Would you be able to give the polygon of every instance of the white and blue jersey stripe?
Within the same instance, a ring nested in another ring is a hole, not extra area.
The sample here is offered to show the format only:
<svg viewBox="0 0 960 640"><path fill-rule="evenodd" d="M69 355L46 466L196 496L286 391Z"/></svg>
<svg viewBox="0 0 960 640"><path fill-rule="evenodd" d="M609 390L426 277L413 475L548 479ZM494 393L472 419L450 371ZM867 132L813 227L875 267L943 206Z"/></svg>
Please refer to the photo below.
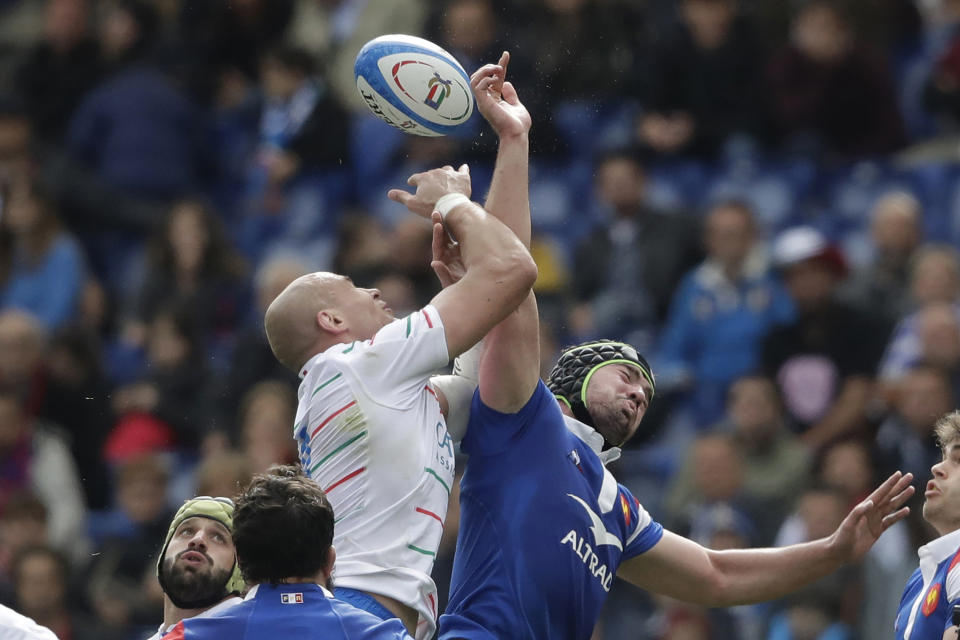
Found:
<svg viewBox="0 0 960 640"><path fill-rule="evenodd" d="M940 640L945 630L952 626L951 612L954 605L960 603L960 530L945 535L921 547L918 552L920 558L919 567L908 580L901 600L895 624L895 640Z"/></svg>
<svg viewBox="0 0 960 640"><path fill-rule="evenodd" d="M440 639L589 639L620 563L647 551L661 539L663 532L626 488L616 482L602 461L615 458L619 450L601 452L602 437L588 426L563 416L553 395L541 382L525 407L515 414L502 414L484 405L475 393L463 449L470 455L461 485L461 518L448 607L440 622Z"/></svg>

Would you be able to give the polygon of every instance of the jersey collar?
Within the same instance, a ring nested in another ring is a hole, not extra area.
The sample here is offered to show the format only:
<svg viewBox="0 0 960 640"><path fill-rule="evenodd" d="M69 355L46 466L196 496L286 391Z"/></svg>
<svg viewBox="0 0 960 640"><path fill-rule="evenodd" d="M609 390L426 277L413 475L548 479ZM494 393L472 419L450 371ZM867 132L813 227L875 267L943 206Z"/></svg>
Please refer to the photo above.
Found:
<svg viewBox="0 0 960 640"><path fill-rule="evenodd" d="M313 583L284 583L276 586L277 589L282 589L286 588L290 590L294 590L298 588L319 589L326 598L335 598L331 592L321 585ZM259 590L259 584L258 584L251 587L244 598L245 601L254 599Z"/></svg>
<svg viewBox="0 0 960 640"><path fill-rule="evenodd" d="M564 420L568 430L572 433L588 446L600 459L604 465L611 463L620 458L622 450L618 447L612 447L603 451L604 440L603 436L594 429L570 416L564 415Z"/></svg>
<svg viewBox="0 0 960 640"><path fill-rule="evenodd" d="M940 563L955 554L960 546L960 529L942 536L922 546L918 550L920 561L921 572L926 578L928 573L932 574Z"/></svg>

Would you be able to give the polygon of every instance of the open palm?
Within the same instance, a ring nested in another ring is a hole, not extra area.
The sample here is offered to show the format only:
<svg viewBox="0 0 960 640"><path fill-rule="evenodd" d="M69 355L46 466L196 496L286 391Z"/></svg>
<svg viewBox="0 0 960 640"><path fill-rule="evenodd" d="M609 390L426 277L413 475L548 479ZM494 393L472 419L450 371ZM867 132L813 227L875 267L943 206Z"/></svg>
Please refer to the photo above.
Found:
<svg viewBox="0 0 960 640"><path fill-rule="evenodd" d="M491 125L499 137L528 134L532 123L530 115L520 100L512 83L505 80L510 57L508 52L504 52L497 64L486 64L471 75L471 85L478 109L484 117Z"/></svg>
<svg viewBox="0 0 960 640"><path fill-rule="evenodd" d="M897 472L892 475L869 496L850 512L832 536L832 542L844 562L855 562L862 558L885 530L909 514L909 508L903 506L914 493L914 487L910 486L913 476L909 473L905 475Z"/></svg>

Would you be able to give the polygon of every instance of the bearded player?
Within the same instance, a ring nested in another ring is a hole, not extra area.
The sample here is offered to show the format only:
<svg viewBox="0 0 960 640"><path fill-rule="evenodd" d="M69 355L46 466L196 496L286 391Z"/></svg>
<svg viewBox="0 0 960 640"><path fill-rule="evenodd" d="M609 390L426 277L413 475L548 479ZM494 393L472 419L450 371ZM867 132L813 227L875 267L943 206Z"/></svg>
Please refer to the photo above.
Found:
<svg viewBox="0 0 960 640"><path fill-rule="evenodd" d="M164 594L164 618L157 633L148 640L157 640L183 619L211 616L242 601L240 597L245 587L238 564L232 536L234 505L230 499L203 496L187 500L174 516L158 558L157 575Z"/></svg>
<svg viewBox="0 0 960 640"><path fill-rule="evenodd" d="M448 608L440 623L440 638L589 639L614 575L646 589L683 600L714 606L743 604L780 597L862 556L885 529L909 513L901 506L912 493L909 475L895 474L852 511L830 538L779 549L713 551L665 530L650 517L626 488L616 482L603 465L620 455L617 447L635 434L655 392L654 377L645 360L629 345L605 340L565 350L550 377L549 388L539 380L538 315L532 292L518 309L486 336L468 428L461 447L470 455L461 485L461 518ZM531 120L511 83L503 82L509 57L505 54L497 65L487 65L473 74L472 85L479 109L500 137L499 157L487 206L529 246L530 224L527 188L527 138Z"/></svg>
<svg viewBox="0 0 960 640"><path fill-rule="evenodd" d="M385 619L398 617L416 638L428 638L435 632L436 592L430 573L441 537L454 470L454 450L444 417L453 400L430 377L468 349L526 298L536 277L536 267L528 251L509 229L470 200L470 175L465 165L458 170L447 167L412 176L409 181L416 193L392 189L388 196L434 222L435 251L444 237L444 227L458 239L464 277L441 291L425 308L397 320L378 290L355 287L349 278L329 273L313 273L293 281L269 306L265 319L266 334L277 360L301 375L295 430L302 466L327 494L337 517L334 542L337 552L336 597Z"/></svg>

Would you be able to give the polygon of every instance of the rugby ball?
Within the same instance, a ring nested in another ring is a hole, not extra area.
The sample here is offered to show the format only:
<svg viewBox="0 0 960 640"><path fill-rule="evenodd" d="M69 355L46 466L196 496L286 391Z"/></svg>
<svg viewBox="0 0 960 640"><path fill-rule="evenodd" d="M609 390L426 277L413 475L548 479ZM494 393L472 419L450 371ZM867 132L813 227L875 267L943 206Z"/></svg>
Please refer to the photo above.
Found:
<svg viewBox="0 0 960 640"><path fill-rule="evenodd" d="M469 119L473 111L474 103L468 76L456 59L442 48L425 39L406 35L397 34L381 36L370 41L361 49L356 59L354 69L358 91L366 104L374 114L389 124L408 133L423 136L442 136L453 132L456 127Z"/></svg>

